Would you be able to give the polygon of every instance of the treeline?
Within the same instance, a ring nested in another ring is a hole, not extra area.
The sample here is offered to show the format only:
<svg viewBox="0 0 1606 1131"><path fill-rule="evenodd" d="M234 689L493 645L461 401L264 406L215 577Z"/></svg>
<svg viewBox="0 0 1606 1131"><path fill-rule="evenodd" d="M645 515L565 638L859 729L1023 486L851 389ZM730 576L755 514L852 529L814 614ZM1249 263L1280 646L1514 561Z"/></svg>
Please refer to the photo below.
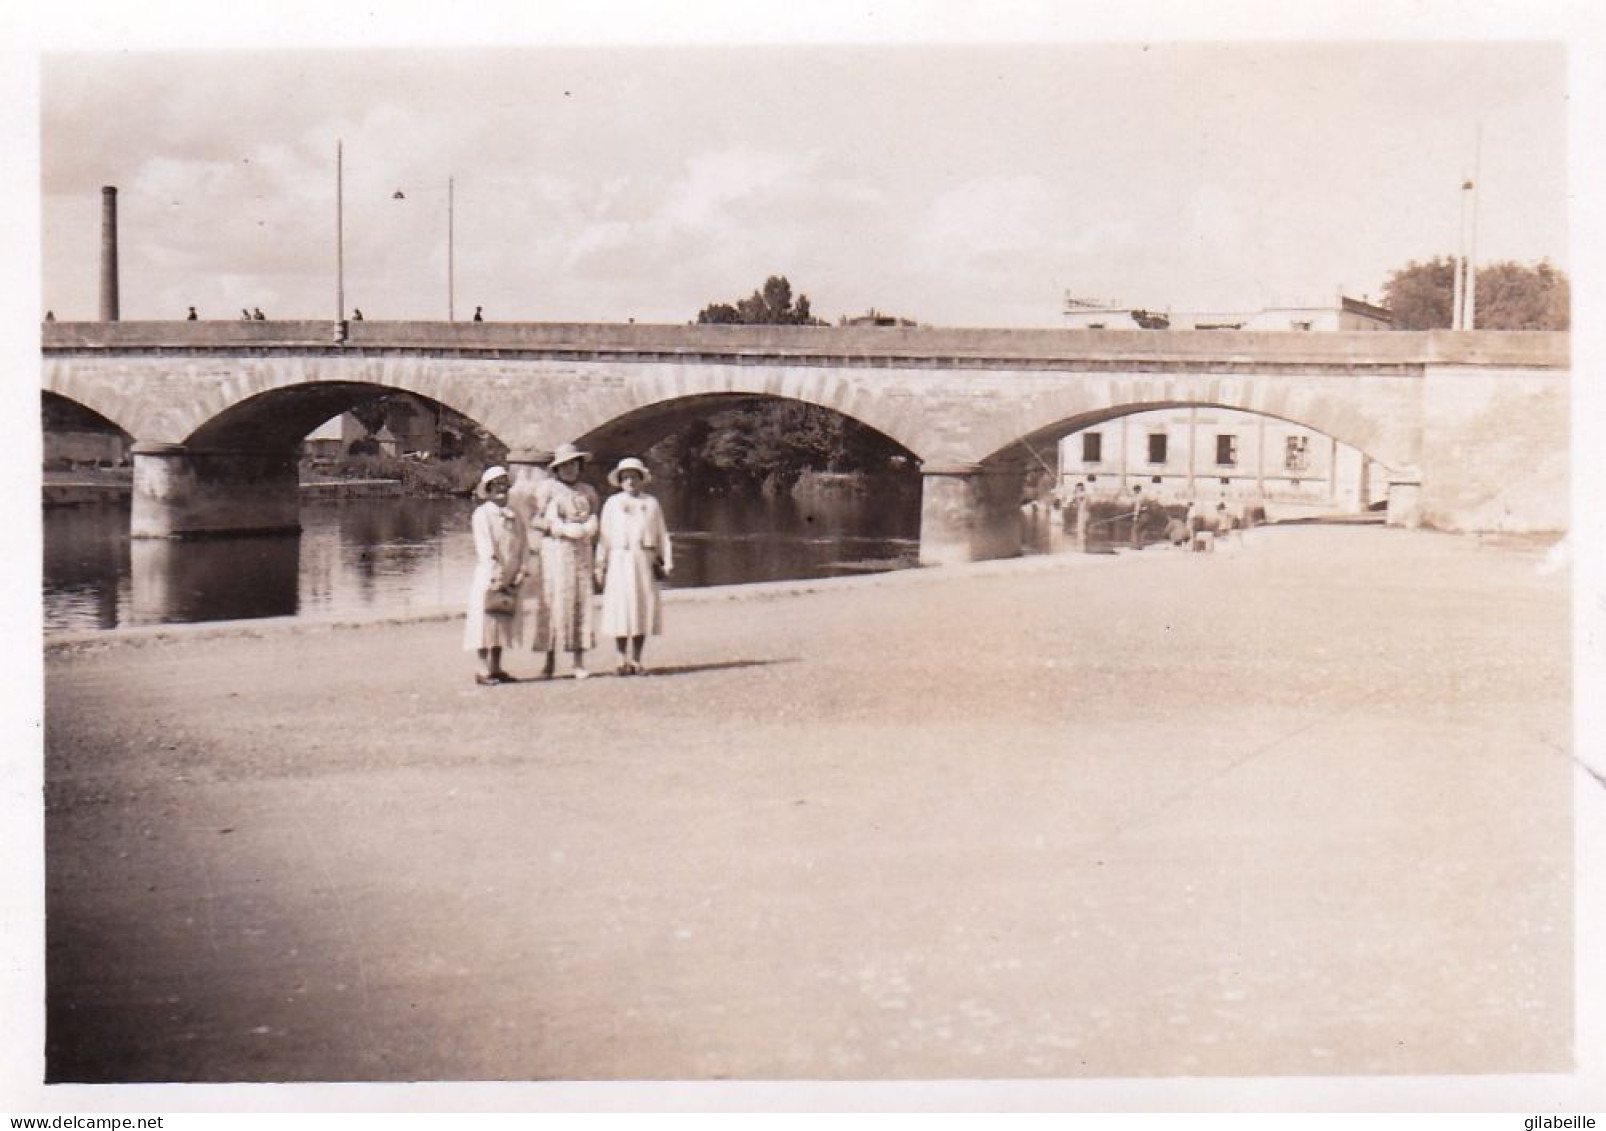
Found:
<svg viewBox="0 0 1606 1131"><path fill-rule="evenodd" d="M912 463L889 439L854 420L810 404L776 399L756 402L714 413L657 442L645 455L649 465L693 490L708 491L735 489L788 490L806 470L873 475L917 475Z"/></svg>
<svg viewBox="0 0 1606 1131"><path fill-rule="evenodd" d="M856 421L821 407L776 398L757 400L701 418L654 445L645 456L651 465L694 490L757 489L788 490L806 470L873 475L916 475L915 469L905 454L887 438ZM708 304L697 315L700 324L827 325L812 313L807 295L795 295L786 276L771 276L746 299Z"/></svg>
<svg viewBox="0 0 1606 1131"><path fill-rule="evenodd" d="M1476 269L1474 328L1489 330L1567 330L1570 326L1570 284L1566 274L1544 259L1530 266L1507 260L1480 264ZM1394 317L1395 330L1425 330L1451 327L1455 284L1454 260L1443 255L1424 262L1413 261L1392 273L1384 286L1383 304Z"/></svg>

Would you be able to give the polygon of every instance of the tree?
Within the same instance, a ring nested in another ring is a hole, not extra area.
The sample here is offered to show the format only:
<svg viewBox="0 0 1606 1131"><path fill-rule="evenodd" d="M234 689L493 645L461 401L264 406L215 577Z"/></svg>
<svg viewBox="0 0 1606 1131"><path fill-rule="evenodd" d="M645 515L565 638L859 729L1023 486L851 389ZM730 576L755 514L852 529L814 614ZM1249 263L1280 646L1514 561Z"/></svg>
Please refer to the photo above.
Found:
<svg viewBox="0 0 1606 1131"><path fill-rule="evenodd" d="M826 325L823 321L813 316L807 295L800 295L793 299L791 285L785 276L771 276L765 282L762 288L734 305L726 303L714 303L704 307L697 317L700 324Z"/></svg>
<svg viewBox="0 0 1606 1131"><path fill-rule="evenodd" d="M1529 267L1509 260L1481 265L1477 268L1474 323L1476 329L1503 330L1567 330L1570 325L1570 286L1567 276L1545 259ZM1454 290L1454 261L1448 257L1439 257L1420 263L1413 261L1393 273L1385 283L1383 304L1394 315L1396 329L1419 330L1451 327Z"/></svg>
<svg viewBox="0 0 1606 1131"><path fill-rule="evenodd" d="M723 410L654 445L651 455L668 463L684 481L702 487L723 485L788 486L807 468L836 472L884 471L894 466L893 456L900 454L886 438L859 422L818 406L780 399L769 399L749 405ZM828 323L814 316L807 295L795 295L786 276L772 276L750 296L735 303L710 303L698 313L699 324L789 325L824 326Z"/></svg>

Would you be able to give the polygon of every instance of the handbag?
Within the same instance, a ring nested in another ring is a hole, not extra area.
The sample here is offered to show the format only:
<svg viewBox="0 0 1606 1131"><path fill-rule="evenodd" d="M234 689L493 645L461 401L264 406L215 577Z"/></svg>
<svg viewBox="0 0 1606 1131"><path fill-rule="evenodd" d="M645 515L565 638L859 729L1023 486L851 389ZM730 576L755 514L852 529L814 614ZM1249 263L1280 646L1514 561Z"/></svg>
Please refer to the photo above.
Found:
<svg viewBox="0 0 1606 1131"><path fill-rule="evenodd" d="M510 616L516 611L517 603L516 594L506 589L495 588L487 590L484 601L484 610L486 614L496 616Z"/></svg>

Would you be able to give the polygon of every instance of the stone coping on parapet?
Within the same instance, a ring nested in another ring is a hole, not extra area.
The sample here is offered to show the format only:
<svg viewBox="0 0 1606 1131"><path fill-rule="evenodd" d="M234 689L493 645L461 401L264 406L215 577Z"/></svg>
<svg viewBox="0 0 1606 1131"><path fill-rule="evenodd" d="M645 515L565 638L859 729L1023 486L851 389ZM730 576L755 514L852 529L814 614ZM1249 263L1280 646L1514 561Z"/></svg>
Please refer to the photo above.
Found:
<svg viewBox="0 0 1606 1131"><path fill-rule="evenodd" d="M384 353L505 356L540 355L725 362L837 363L846 365L977 364L1006 368L1013 364L1132 365L1508 366L1524 368L1567 368L1570 364L1570 334L1550 331L1387 331L1363 332L1231 331L1122 331L908 327L833 327L577 323L242 321L55 322L42 324L42 350L47 354L149 353Z"/></svg>

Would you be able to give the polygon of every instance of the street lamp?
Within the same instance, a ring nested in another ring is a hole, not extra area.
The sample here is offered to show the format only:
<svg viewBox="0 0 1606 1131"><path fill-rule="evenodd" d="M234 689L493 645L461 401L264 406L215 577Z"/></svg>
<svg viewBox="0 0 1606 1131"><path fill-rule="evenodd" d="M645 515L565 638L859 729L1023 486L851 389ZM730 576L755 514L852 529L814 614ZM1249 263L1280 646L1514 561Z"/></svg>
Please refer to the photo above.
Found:
<svg viewBox="0 0 1606 1131"><path fill-rule="evenodd" d="M447 221L447 260L448 320L455 323L455 240L454 236L455 220L455 177L448 177ZM392 193L392 200L406 200L406 194L399 188Z"/></svg>

